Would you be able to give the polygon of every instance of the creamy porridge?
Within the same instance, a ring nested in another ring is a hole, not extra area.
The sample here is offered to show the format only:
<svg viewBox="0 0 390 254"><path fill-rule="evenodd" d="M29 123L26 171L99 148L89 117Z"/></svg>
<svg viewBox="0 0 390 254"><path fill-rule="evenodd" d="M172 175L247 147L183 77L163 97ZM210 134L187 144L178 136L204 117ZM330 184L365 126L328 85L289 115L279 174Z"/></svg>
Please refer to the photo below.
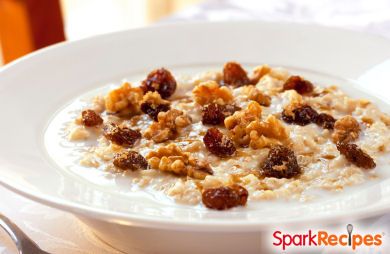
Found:
<svg viewBox="0 0 390 254"><path fill-rule="evenodd" d="M230 62L225 65L222 71L201 73L183 81L164 68L154 70L142 81L132 84L125 82L107 93L99 95L78 110L77 117L64 128L65 136L80 151L78 163L84 167L111 172L115 174L126 172L133 183L142 188L150 187L172 198L179 203L195 205L201 203L208 208L221 210L262 200L290 199L304 201L316 198L315 190L324 190L332 193L376 178L375 165L388 156L390 139L390 118L367 100L350 98L334 86L320 87L301 77L292 75L285 70L262 65L253 69L249 75L238 63Z"/></svg>

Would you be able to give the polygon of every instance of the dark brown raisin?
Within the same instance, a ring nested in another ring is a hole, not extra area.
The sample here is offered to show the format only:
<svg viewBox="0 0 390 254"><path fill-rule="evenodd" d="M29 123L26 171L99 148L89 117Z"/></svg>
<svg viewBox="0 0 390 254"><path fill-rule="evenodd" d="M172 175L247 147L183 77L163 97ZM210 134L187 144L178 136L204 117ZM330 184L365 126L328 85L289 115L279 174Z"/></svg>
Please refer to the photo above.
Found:
<svg viewBox="0 0 390 254"><path fill-rule="evenodd" d="M148 164L145 158L140 154L134 151L125 151L115 155L113 162L114 165L119 168L123 170L136 170L147 169L148 165Z"/></svg>
<svg viewBox="0 0 390 254"><path fill-rule="evenodd" d="M271 148L266 159L263 164L260 171L262 175L266 177L285 178L291 178L300 174L301 173L301 169L298 163L295 155L293 151L286 147L278 145Z"/></svg>
<svg viewBox="0 0 390 254"><path fill-rule="evenodd" d="M345 143L339 143L336 145L341 154L345 156L348 161L359 167L366 169L371 169L376 167L376 164L372 158L355 144Z"/></svg>
<svg viewBox="0 0 390 254"><path fill-rule="evenodd" d="M293 115L287 115L284 110L282 113L282 119L286 122L291 124L295 124L303 126L312 123L317 118L318 114L313 108L307 105L305 105L295 109L292 111Z"/></svg>
<svg viewBox="0 0 390 254"><path fill-rule="evenodd" d="M87 110L82 111L82 122L84 126L90 127L99 125L103 123L103 119L94 111L89 109Z"/></svg>
<svg viewBox="0 0 390 254"><path fill-rule="evenodd" d="M206 105L202 109L202 123L205 124L217 125L223 123L225 118L231 115L236 111L240 109L240 108L234 105L221 105L214 103Z"/></svg>
<svg viewBox="0 0 390 254"><path fill-rule="evenodd" d="M129 146L129 147L133 146L136 141L141 138L141 133L137 130L133 130L129 128L125 127L120 127L114 123L110 123L110 124L105 125L103 129L103 135L109 140L116 144L123 146Z"/></svg>
<svg viewBox="0 0 390 254"><path fill-rule="evenodd" d="M223 72L223 84L226 85L231 85L237 87L238 87L250 84L250 80L247 75L246 71L243 69L241 65L235 62L229 62L224 65Z"/></svg>
<svg viewBox="0 0 390 254"><path fill-rule="evenodd" d="M207 132L203 138L203 141L207 149L212 153L220 157L226 157L234 154L236 150L234 144L231 139L230 139L216 128L209 128Z"/></svg>
<svg viewBox="0 0 390 254"><path fill-rule="evenodd" d="M298 92L300 94L307 94L312 92L314 88L313 84L309 81L305 80L299 76L292 76L284 83L283 88L283 90L294 90Z"/></svg>
<svg viewBox="0 0 390 254"><path fill-rule="evenodd" d="M140 105L140 107L141 111L148 115L155 121L159 120L157 118L157 117L160 112L165 112L169 110L170 109L170 105L169 104L165 104L155 105L151 103L145 102Z"/></svg>
<svg viewBox="0 0 390 254"><path fill-rule="evenodd" d="M144 93L151 91L153 92L156 91L160 94L163 99L169 98L175 91L176 89L177 84L175 79L171 73L167 70L163 68L160 68L155 70L148 74L147 78L142 82L141 88L143 89Z"/></svg>
<svg viewBox="0 0 390 254"><path fill-rule="evenodd" d="M248 191L243 187L238 185L234 185L230 187L221 187L215 188L205 189L202 194L202 201L204 205L208 208L218 210L225 210L233 207L240 206L245 206L247 202L248 195Z"/></svg>
<svg viewBox="0 0 390 254"><path fill-rule="evenodd" d="M325 129L330 129L330 130L334 129L334 125L336 121L331 115L324 113L322 113L318 115L314 120L315 123Z"/></svg>

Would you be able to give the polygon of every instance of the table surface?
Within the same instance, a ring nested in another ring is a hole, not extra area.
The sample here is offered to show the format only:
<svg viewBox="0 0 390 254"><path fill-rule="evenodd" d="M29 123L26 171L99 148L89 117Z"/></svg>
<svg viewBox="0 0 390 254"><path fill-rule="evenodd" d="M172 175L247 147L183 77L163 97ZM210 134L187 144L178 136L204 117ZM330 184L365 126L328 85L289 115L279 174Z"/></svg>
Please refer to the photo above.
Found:
<svg viewBox="0 0 390 254"><path fill-rule="evenodd" d="M320 0L316 1L304 0L285 0L265 1L242 0L238 1L228 0L213 0L197 5L161 21L161 23L176 22L184 22L190 20L249 20L253 19L258 20L318 24L328 26L346 28L385 36L390 38L390 1L386 0ZM0 203L0 212L6 215L18 225L40 246L47 251L55 253L73 253L77 254L86 253L122 253L100 241L92 232L72 215L37 203L26 199L0 187L0 195L3 199ZM0 232L0 254L12 254L17 252L4 232ZM374 218L361 222L368 226L382 225L390 233L390 215L386 215L379 218Z"/></svg>

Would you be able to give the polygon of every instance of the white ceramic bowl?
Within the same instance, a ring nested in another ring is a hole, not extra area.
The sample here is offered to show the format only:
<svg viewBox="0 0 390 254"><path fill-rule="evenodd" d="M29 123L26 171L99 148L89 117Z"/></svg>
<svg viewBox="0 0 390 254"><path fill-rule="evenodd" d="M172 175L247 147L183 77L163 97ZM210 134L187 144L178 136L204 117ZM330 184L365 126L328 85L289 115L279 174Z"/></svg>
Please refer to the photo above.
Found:
<svg viewBox="0 0 390 254"><path fill-rule="evenodd" d="M380 180L347 190L343 193L307 203L288 202L278 203L266 203L262 206L253 206L221 212L208 210L204 208L162 203L158 199L138 193L128 193L122 187L106 188L98 183L68 171L56 164L50 156L44 138L47 125L59 110L81 94L122 78L149 71L157 67L165 66L174 72L195 66L221 66L226 61L235 60L248 65L266 63L276 66L284 66L317 82L327 84L338 83L342 89L355 96L371 99L389 114L390 90L390 77L388 73L390 66L390 43L385 39L347 31L313 26L251 22L235 22L231 23L202 23L156 26L95 37L75 42L64 43L33 53L2 68L0 72L0 95L2 123L0 135L0 183L12 190L36 201L73 213L93 228L102 239L123 250L134 248L163 252L200 251L206 252L222 250L226 252L247 251L260 251L263 231L281 225L301 225L316 222L326 224L382 214L390 210L390 178L384 173Z"/></svg>

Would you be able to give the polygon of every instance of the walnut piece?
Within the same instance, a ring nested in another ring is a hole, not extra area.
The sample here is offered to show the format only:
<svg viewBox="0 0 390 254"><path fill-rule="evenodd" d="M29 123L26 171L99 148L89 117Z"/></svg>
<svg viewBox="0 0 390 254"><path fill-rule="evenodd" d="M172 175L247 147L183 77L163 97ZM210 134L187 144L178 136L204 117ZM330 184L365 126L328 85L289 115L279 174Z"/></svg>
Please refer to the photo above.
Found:
<svg viewBox="0 0 390 254"><path fill-rule="evenodd" d="M106 95L105 100L105 105L107 113L115 113L135 115L140 113L140 103L143 97L143 92L141 88L137 87L132 87L130 83L124 82L122 86L116 89L112 90Z"/></svg>
<svg viewBox="0 0 390 254"><path fill-rule="evenodd" d="M191 118L185 114L181 111L176 109L171 109L165 112L160 112L157 117L157 122L153 122L145 131L143 134L145 138L150 139L157 143L163 142L167 140L175 138L178 134L179 130L191 124Z"/></svg>
<svg viewBox="0 0 390 254"><path fill-rule="evenodd" d="M335 122L334 127L334 133L332 134L332 138L334 143L342 142L344 143L348 143L357 139L359 136L361 130L358 121L353 117L349 115L348 115L341 118Z"/></svg>
<svg viewBox="0 0 390 254"><path fill-rule="evenodd" d="M253 121L247 126L245 131L249 136L250 140L249 142L249 146L254 149L259 149L265 147L269 147L275 144L281 144L288 139L289 136L287 131L284 127L281 121L277 119L274 115L270 115L264 120L266 121L261 121L257 120Z"/></svg>
<svg viewBox="0 0 390 254"><path fill-rule="evenodd" d="M220 86L217 82L213 81L207 81L201 83L195 87L192 91L194 98L194 99L198 104L203 105L212 103L223 104L227 104L233 101L233 96L231 91L228 87L224 86Z"/></svg>
<svg viewBox="0 0 390 254"><path fill-rule="evenodd" d="M263 93L254 86L252 85L248 85L243 87L242 88L241 93L246 96L249 100L252 100L258 102L260 105L265 106L270 106L271 102L271 97Z"/></svg>
<svg viewBox="0 0 390 254"><path fill-rule="evenodd" d="M294 115L293 110L302 106L303 104L304 106L303 97L294 90L288 90L283 93L287 96L289 103L283 109L285 115L289 116L293 116Z"/></svg>
<svg viewBox="0 0 390 254"><path fill-rule="evenodd" d="M269 147L274 144L281 144L288 140L289 135L287 131L280 120L279 120L273 115L269 115L265 120L261 120L261 107L256 101L251 101L246 109L235 112L232 116L226 118L224 122L226 127L229 131L231 139L237 144L243 147L249 146L254 149L259 149L265 147Z"/></svg>
<svg viewBox="0 0 390 254"><path fill-rule="evenodd" d="M246 131L246 127L253 121L260 120L262 111L261 107L256 101L252 101L248 104L247 108L236 112L231 116L225 118L224 122L225 126L229 131L230 136L235 143L243 147L248 145L250 141L249 135Z"/></svg>
<svg viewBox="0 0 390 254"><path fill-rule="evenodd" d="M251 83L253 84L257 84L263 77L267 75L275 79L279 80L284 81L288 78L288 74L287 71L275 69L272 68L267 65L261 65L259 66L258 66L253 69L253 73L251 79Z"/></svg>
<svg viewBox="0 0 390 254"><path fill-rule="evenodd" d="M204 162L200 162L191 156L189 152L185 152L179 147L172 143L170 144L159 148L155 151L151 151L146 157L148 161L151 168L160 170L161 171L173 173L177 175L185 176L189 176L198 179L204 179L208 175L212 175L212 170L208 164Z"/></svg>

